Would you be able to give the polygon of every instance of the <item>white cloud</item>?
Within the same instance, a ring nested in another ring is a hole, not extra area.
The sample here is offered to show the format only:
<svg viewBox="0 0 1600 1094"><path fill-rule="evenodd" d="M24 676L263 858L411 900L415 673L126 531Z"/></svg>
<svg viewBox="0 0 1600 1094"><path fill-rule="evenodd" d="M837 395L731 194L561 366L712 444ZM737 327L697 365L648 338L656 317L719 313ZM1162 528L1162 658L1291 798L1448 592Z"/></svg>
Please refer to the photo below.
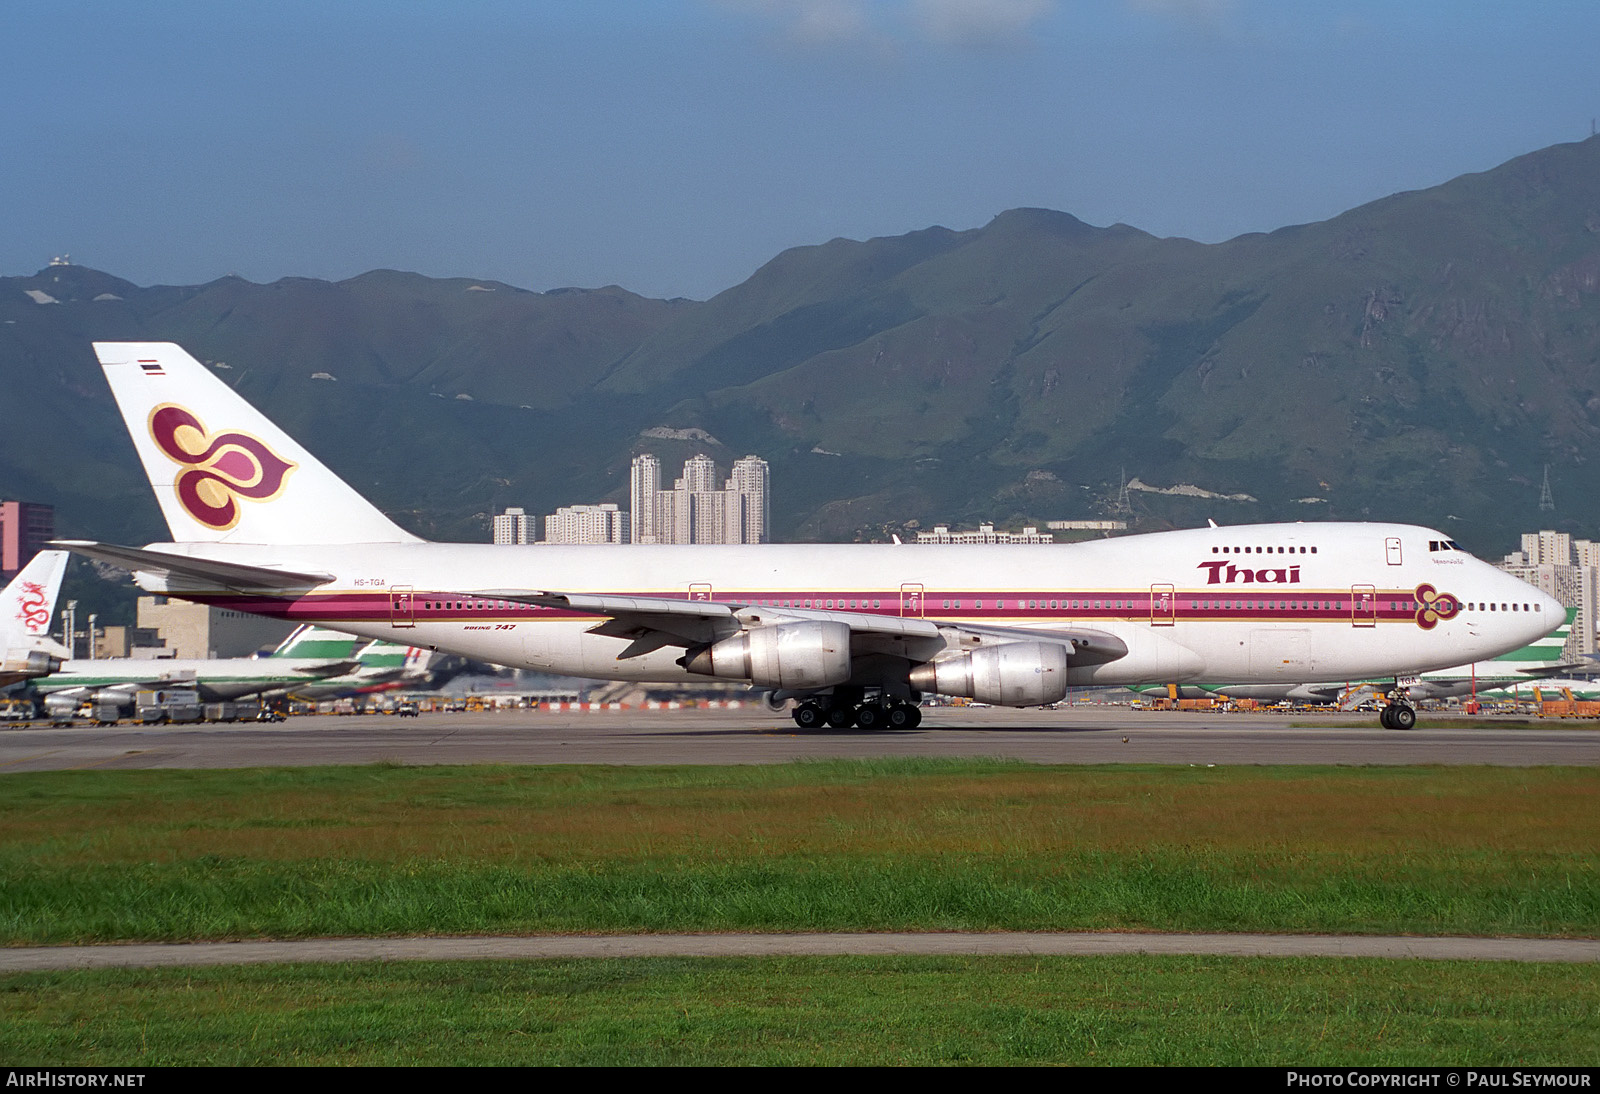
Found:
<svg viewBox="0 0 1600 1094"><path fill-rule="evenodd" d="M894 53L897 46L918 42L961 48L1007 46L1025 43L1030 29L1054 10L1058 0L715 0L720 7L769 21L787 41L810 47L862 47Z"/></svg>
<svg viewBox="0 0 1600 1094"><path fill-rule="evenodd" d="M1008 46L1025 42L1030 29L1049 14L1055 6L1054 0L909 0L908 13L912 25L928 39L938 43L966 47Z"/></svg>

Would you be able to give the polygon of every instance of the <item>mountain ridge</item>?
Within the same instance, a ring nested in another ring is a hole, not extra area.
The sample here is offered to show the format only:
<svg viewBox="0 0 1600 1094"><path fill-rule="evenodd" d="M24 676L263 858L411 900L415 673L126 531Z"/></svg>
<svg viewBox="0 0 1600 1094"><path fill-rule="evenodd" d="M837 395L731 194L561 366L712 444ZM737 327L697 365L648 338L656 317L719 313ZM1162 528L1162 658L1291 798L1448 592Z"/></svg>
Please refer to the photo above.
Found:
<svg viewBox="0 0 1600 1094"><path fill-rule="evenodd" d="M901 235L791 247L709 301L651 300L615 286L539 293L498 282L375 270L338 282L293 277L262 285L227 276L199 286L138 286L89 267L53 266L27 277L0 278L0 381L19 403L0 445L0 494L54 502L72 534L155 539L163 535L143 481L87 346L91 340L173 340L185 345L409 527L424 535L483 539L491 510L626 499L628 459L648 447L670 464L707 445L640 437L647 428L700 429L724 441L719 460L757 451L774 465L774 523L781 538L879 538L930 522L1104 517L1125 474L1156 486L1187 482L1253 502L1142 493L1135 516L1141 527L1262 519L1401 519L1440 525L1489 554L1541 519L1592 534L1600 513L1600 465L1588 457L1600 423L1600 140L1533 151L1489 170L1381 198L1329 219L1207 244L1118 225L1094 227L1063 211L1019 208L962 232L936 226ZM1537 510L1537 482L1549 463L1562 508L1553 522Z"/></svg>

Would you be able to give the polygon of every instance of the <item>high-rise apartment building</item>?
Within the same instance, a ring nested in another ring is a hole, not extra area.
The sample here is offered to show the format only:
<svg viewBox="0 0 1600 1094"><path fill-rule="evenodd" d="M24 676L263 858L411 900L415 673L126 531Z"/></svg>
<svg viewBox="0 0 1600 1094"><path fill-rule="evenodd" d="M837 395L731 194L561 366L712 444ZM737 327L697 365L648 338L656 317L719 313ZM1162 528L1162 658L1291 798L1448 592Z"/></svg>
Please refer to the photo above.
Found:
<svg viewBox="0 0 1600 1094"><path fill-rule="evenodd" d="M542 544L623 544L629 542L629 514L620 511L616 504L580 505L562 508L545 518L545 534Z"/></svg>
<svg viewBox="0 0 1600 1094"><path fill-rule="evenodd" d="M1546 530L1522 535L1522 550L1505 556L1499 568L1539 588L1568 608L1578 609L1562 656L1568 661L1578 661L1600 650L1596 629L1600 616L1600 544L1587 539L1574 539L1568 534Z"/></svg>
<svg viewBox="0 0 1600 1094"><path fill-rule="evenodd" d="M770 542L769 466L756 456L748 456L734 463L732 475L719 489L715 461L702 453L690 459L671 490L660 490L660 462L654 455L642 454L633 461L630 495L633 507L631 522L634 543L725 543L729 544Z"/></svg>
<svg viewBox="0 0 1600 1094"><path fill-rule="evenodd" d="M537 537L534 518L530 518L521 507L512 507L493 517L494 544L527 544L535 541Z"/></svg>
<svg viewBox="0 0 1600 1094"><path fill-rule="evenodd" d="M630 481L630 503L631 541L636 544L652 544L661 542L658 532L658 517L659 507L656 499L660 492L661 468L659 460L651 454L642 454L633 460Z"/></svg>
<svg viewBox="0 0 1600 1094"><path fill-rule="evenodd" d="M739 498L739 511L737 518L742 537L739 542L752 544L769 542L770 516L769 487L769 466L765 461L754 456L747 456L734 463L728 485L728 491Z"/></svg>
<svg viewBox="0 0 1600 1094"><path fill-rule="evenodd" d="M30 561L38 551L44 549L46 543L55 537L53 509L50 505L18 501L0 501L0 583L7 582Z"/></svg>

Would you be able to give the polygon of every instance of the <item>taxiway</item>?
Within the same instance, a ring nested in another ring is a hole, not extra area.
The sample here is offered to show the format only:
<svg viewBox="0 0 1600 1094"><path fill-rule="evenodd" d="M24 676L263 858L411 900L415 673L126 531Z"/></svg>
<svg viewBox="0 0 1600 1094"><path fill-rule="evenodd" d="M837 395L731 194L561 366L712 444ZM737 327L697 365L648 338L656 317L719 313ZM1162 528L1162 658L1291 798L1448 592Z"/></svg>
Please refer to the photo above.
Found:
<svg viewBox="0 0 1600 1094"><path fill-rule="evenodd" d="M930 708L921 727L910 731L799 731L788 718L757 709L734 710L518 712L423 715L412 720L377 715L300 717L279 725L233 724L182 726L48 727L0 730L0 773L60 769L219 768L356 764L752 764L832 757L862 758L887 756L1000 757L1039 763L1082 764L1373 764L1600 765L1600 727L1586 721L1509 725L1487 718L1469 728L1422 728L1407 732L1380 729L1371 717L1137 712L1121 708L1085 707L1056 711L955 708Z"/></svg>

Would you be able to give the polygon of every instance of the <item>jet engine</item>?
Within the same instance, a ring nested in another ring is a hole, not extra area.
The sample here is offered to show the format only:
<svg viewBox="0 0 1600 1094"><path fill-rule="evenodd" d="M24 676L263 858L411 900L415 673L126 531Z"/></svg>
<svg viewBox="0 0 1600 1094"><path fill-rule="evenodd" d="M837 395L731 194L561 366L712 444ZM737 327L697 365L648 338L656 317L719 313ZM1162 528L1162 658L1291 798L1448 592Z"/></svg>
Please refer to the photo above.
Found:
<svg viewBox="0 0 1600 1094"><path fill-rule="evenodd" d="M71 717L83 703L83 697L79 694L62 692L45 695L43 704L46 714L51 717Z"/></svg>
<svg viewBox="0 0 1600 1094"><path fill-rule="evenodd" d="M918 665L910 672L910 684L915 689L947 695L969 697L983 702L1009 706L1044 706L1065 698L1068 686L1068 650L1064 645L1051 643L1017 642L982 648L950 659Z"/></svg>
<svg viewBox="0 0 1600 1094"><path fill-rule="evenodd" d="M850 677L850 626L841 622L807 621L751 629L686 653L679 663L689 672L722 678L748 680L758 687L799 690L822 688L846 683Z"/></svg>
<svg viewBox="0 0 1600 1094"><path fill-rule="evenodd" d="M0 673L28 678L45 676L60 670L63 660L40 650L8 650L0 661Z"/></svg>

